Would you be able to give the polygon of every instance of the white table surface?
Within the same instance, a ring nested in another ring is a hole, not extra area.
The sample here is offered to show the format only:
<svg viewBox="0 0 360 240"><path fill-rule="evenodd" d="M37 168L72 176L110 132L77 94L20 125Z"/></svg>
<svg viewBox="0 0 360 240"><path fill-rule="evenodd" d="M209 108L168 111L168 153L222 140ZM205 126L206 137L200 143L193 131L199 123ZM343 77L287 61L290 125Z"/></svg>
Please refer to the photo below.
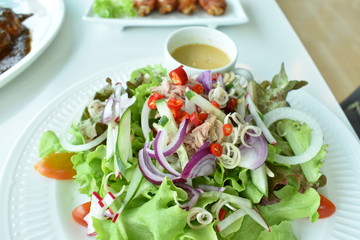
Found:
<svg viewBox="0 0 360 240"><path fill-rule="evenodd" d="M38 59L26 70L16 78L0 89L0 167L4 165L10 154L12 148L16 148L17 141L21 141L20 136L25 130L29 123L49 101L76 82L92 74L120 63L162 55L165 41L168 35L179 27L141 27L127 28L121 31L115 27L85 22L82 17L91 0L65 0L66 10L64 22L57 37ZM263 0L240 0L250 20L247 24L217 28L232 38L237 44L239 51L239 62L246 63L265 76L270 78L274 74L278 72L281 63L285 62L288 75L292 79L304 79L310 82L304 89L327 107L355 134L344 114L323 78L275 1Z"/></svg>

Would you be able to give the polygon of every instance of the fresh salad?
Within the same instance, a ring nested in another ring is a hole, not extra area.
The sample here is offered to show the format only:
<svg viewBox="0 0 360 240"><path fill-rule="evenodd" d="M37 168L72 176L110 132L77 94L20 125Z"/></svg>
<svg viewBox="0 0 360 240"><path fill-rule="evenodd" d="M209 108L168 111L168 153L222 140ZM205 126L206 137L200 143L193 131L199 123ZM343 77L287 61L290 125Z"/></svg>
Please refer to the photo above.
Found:
<svg viewBox="0 0 360 240"><path fill-rule="evenodd" d="M331 216L335 211L335 205L316 190L326 184L326 178L321 171L327 152L320 127L314 119L302 111L291 107L286 100L288 92L306 85L305 81L288 80L283 64L279 73L270 81L256 82L250 72L245 69L221 74L205 71L195 76L189 76L181 66L169 72L160 65L153 65L133 71L128 81L116 82L108 78L104 87L96 92L85 108L79 121L73 123L65 133L45 132L39 141L39 155L42 159L34 167L42 175L57 179L73 179L78 184L80 193L88 196L90 200L72 211L73 219L87 228L87 234L103 240L142 239L153 240L272 239L296 239L291 223L294 219L305 218L312 222Z"/></svg>

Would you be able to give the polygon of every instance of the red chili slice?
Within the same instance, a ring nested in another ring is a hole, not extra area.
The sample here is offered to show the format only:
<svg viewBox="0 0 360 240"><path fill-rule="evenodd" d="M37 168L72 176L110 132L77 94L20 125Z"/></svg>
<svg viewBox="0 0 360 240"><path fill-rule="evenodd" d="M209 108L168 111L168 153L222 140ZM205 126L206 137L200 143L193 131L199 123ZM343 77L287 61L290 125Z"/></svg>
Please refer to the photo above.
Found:
<svg viewBox="0 0 360 240"><path fill-rule="evenodd" d="M213 155L219 157L222 155L222 146L218 143L212 143L210 146L210 150Z"/></svg>
<svg viewBox="0 0 360 240"><path fill-rule="evenodd" d="M231 124L229 123L225 124L224 124L222 128L223 130L224 135L227 136L231 135L231 134L233 130L233 128Z"/></svg>
<svg viewBox="0 0 360 240"><path fill-rule="evenodd" d="M156 92L152 92L154 93L149 97L148 103L148 107L151 109L156 109L156 101L160 99L164 98L164 95L160 94Z"/></svg>
<svg viewBox="0 0 360 240"><path fill-rule="evenodd" d="M201 119L198 113L194 112L190 115L190 120L195 126L199 126L205 121Z"/></svg>
<svg viewBox="0 0 360 240"><path fill-rule="evenodd" d="M204 90L203 86L200 84L196 84L190 89L193 91L197 93L198 94L202 94Z"/></svg>
<svg viewBox="0 0 360 240"><path fill-rule="evenodd" d="M172 80L175 85L183 85L187 83L188 79L188 78L187 74L183 68L184 66L182 65L177 68L171 71L169 74L170 79Z"/></svg>
<svg viewBox="0 0 360 240"><path fill-rule="evenodd" d="M183 102L185 102L181 99L178 99L174 97L174 98L169 99L167 103L167 105L170 109L177 110L181 109L182 105L183 107Z"/></svg>
<svg viewBox="0 0 360 240"><path fill-rule="evenodd" d="M211 104L217 108L220 109L220 107L219 103L213 100L212 102L211 100Z"/></svg>

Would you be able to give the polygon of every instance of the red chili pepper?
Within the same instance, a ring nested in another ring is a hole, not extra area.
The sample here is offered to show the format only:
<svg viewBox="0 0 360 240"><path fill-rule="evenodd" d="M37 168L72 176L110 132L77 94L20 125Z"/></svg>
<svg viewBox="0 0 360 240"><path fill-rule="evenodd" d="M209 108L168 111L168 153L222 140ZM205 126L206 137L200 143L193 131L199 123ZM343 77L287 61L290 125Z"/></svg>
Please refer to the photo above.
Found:
<svg viewBox="0 0 360 240"><path fill-rule="evenodd" d="M234 98L229 98L229 99L226 106L224 110L226 114L227 113L233 112L237 105L237 100Z"/></svg>
<svg viewBox="0 0 360 240"><path fill-rule="evenodd" d="M175 119L177 123L178 124L179 124L185 119L189 119L190 117L190 116L187 112L183 111L181 111Z"/></svg>
<svg viewBox="0 0 360 240"><path fill-rule="evenodd" d="M221 73L214 73L212 76L212 81L216 81L220 74Z"/></svg>
<svg viewBox="0 0 360 240"><path fill-rule="evenodd" d="M190 121L196 126L202 125L201 124L205 121L201 119L198 113L194 112L191 114L190 115Z"/></svg>
<svg viewBox="0 0 360 240"><path fill-rule="evenodd" d="M231 134L233 130L233 128L231 124L229 123L225 124L224 124L222 128L223 130L224 135L227 136L231 135Z"/></svg>
<svg viewBox="0 0 360 240"><path fill-rule="evenodd" d="M170 79L172 80L175 85L183 85L187 83L188 79L188 78L187 74L183 68L184 66L182 65L177 68L171 71L169 74Z"/></svg>
<svg viewBox="0 0 360 240"><path fill-rule="evenodd" d="M151 109L156 109L156 101L160 99L164 98L164 95L160 94L156 92L153 92L153 93L150 97L148 101L148 107Z"/></svg>
<svg viewBox="0 0 360 240"><path fill-rule="evenodd" d="M198 94L202 94L204 90L203 86L200 84L196 84L190 89L193 91L197 93Z"/></svg>
<svg viewBox="0 0 360 240"><path fill-rule="evenodd" d="M221 208L219 212L219 217L218 215L219 221L222 221L225 217L227 213L227 211L222 208Z"/></svg>
<svg viewBox="0 0 360 240"><path fill-rule="evenodd" d="M185 102L181 99L178 99L174 97L174 98L169 99L167 103L167 106L171 109L177 110L181 109L182 105L183 107L183 102Z"/></svg>
<svg viewBox="0 0 360 240"><path fill-rule="evenodd" d="M201 112L198 114L200 119L204 121L208 118L208 114L204 112Z"/></svg>
<svg viewBox="0 0 360 240"><path fill-rule="evenodd" d="M211 100L211 104L215 106L216 108L220 109L220 107L219 103L213 100L212 102Z"/></svg>
<svg viewBox="0 0 360 240"><path fill-rule="evenodd" d="M212 154L218 157L220 157L222 154L222 146L218 143L212 143L210 146L210 150Z"/></svg>

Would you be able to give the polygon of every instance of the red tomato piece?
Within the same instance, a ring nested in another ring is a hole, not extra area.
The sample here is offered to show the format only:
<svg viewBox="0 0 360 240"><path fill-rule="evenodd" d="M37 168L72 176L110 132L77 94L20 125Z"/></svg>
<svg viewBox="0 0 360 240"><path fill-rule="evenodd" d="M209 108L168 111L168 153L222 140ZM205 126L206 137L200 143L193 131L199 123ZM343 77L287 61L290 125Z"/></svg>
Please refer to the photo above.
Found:
<svg viewBox="0 0 360 240"><path fill-rule="evenodd" d="M167 103L167 106L171 109L175 110L179 110L182 108L184 101L182 99L174 98L176 97L169 99Z"/></svg>
<svg viewBox="0 0 360 240"><path fill-rule="evenodd" d="M190 121L196 126L202 125L201 124L205 121L201 119L198 113L194 112L191 114L190 115Z"/></svg>
<svg viewBox="0 0 360 240"><path fill-rule="evenodd" d="M60 180L71 179L72 179L75 174L76 176L76 172L73 168L73 164L71 161L71 157L76 153L62 152L60 153L52 153L48 155L42 159L38 162L36 164L34 167L37 172L46 177Z"/></svg>
<svg viewBox="0 0 360 240"><path fill-rule="evenodd" d="M170 79L172 80L175 85L185 85L187 83L188 79L188 78L187 74L183 68L184 66L182 65L177 68L171 71L169 74Z"/></svg>
<svg viewBox="0 0 360 240"><path fill-rule="evenodd" d="M75 208L72 212L72 216L75 221L79 224L86 227L87 225L87 224L84 220L84 218L90 211L91 202L87 202Z"/></svg>
<svg viewBox="0 0 360 240"><path fill-rule="evenodd" d="M200 84L196 84L190 89L193 91L198 94L202 94L204 90L203 86Z"/></svg>
<svg viewBox="0 0 360 240"><path fill-rule="evenodd" d="M156 101L160 99L164 98L164 95L160 94L156 92L152 92L154 93L149 97L148 103L148 107L151 109L156 109Z"/></svg>
<svg viewBox="0 0 360 240"><path fill-rule="evenodd" d="M222 128L223 130L224 135L227 136L231 135L231 134L233 130L233 128L231 124L229 123L225 124L224 124Z"/></svg>
<svg viewBox="0 0 360 240"><path fill-rule="evenodd" d="M329 217L334 214L336 210L336 206L327 198L321 194L319 194L320 196L320 205L317 211L319 214L319 218L321 219Z"/></svg>
<svg viewBox="0 0 360 240"><path fill-rule="evenodd" d="M220 157L222 154L222 146L218 143L212 143L210 146L210 150L212 154L218 157Z"/></svg>
<svg viewBox="0 0 360 240"><path fill-rule="evenodd" d="M213 100L212 102L211 100L211 104L217 108L220 109L220 107L219 103Z"/></svg>

